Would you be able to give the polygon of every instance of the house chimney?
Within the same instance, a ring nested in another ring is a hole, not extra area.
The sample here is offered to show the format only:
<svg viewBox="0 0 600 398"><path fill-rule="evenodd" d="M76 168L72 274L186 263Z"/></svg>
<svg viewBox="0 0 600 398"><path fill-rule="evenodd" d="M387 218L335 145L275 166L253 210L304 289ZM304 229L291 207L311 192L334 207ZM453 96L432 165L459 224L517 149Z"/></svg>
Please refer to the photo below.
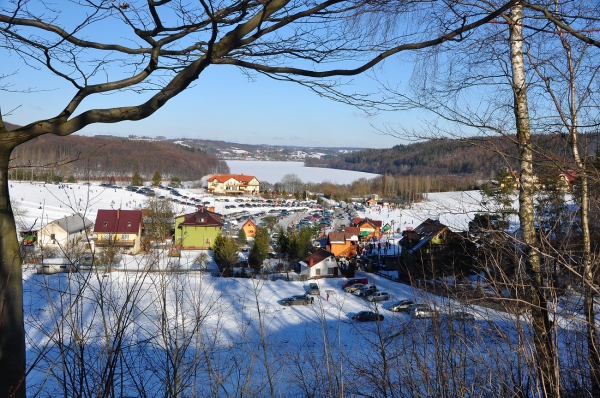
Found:
<svg viewBox="0 0 600 398"><path fill-rule="evenodd" d="M120 219L120 209L117 210L116 218L119 219Z"/></svg>
<svg viewBox="0 0 600 398"><path fill-rule="evenodd" d="M311 267L314 265L314 260L315 259L311 258L310 257L308 266Z"/></svg>

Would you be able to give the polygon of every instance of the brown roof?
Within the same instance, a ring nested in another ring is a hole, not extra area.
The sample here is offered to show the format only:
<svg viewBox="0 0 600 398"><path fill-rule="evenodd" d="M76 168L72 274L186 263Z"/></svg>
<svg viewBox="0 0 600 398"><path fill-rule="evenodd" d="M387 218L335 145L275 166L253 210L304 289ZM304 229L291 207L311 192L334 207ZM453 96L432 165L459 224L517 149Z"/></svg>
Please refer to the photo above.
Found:
<svg viewBox="0 0 600 398"><path fill-rule="evenodd" d="M94 227L94 232L99 233L138 233L142 224L142 214L141 210L98 210L96 221Z"/></svg>
<svg viewBox="0 0 600 398"><path fill-rule="evenodd" d="M443 231L448 228L448 227L441 223L437 220L427 219L413 230L422 237L434 237Z"/></svg>
<svg viewBox="0 0 600 398"><path fill-rule="evenodd" d="M355 235L358 235L360 232L360 228L358 227L345 227L345 232L348 233Z"/></svg>
<svg viewBox="0 0 600 398"><path fill-rule="evenodd" d="M358 236L358 231L357 233L353 233L349 232L345 231L347 232L330 232L328 235L328 243L332 244L333 243L345 243L347 239L348 240L353 236Z"/></svg>
<svg viewBox="0 0 600 398"><path fill-rule="evenodd" d="M382 221L380 220L374 220L367 218L354 218L353 220L353 224L357 227L359 227L363 225L363 224L367 222L371 224L375 227L377 227L381 228L382 226Z"/></svg>
<svg viewBox="0 0 600 398"><path fill-rule="evenodd" d="M313 267L312 266L317 264L329 257L334 256L334 254L326 250L319 248L317 251L306 258L302 261L309 267Z"/></svg>
<svg viewBox="0 0 600 398"><path fill-rule="evenodd" d="M219 227L223 227L223 222L220 214L215 213L210 211L203 207L198 209L198 211L194 213L184 215L184 220L178 226L200 226Z"/></svg>
<svg viewBox="0 0 600 398"><path fill-rule="evenodd" d="M223 174L221 175L214 175L206 180L209 182L216 180L221 183L223 183L233 178L239 182L245 183L248 184L251 180L255 178L254 176L239 174Z"/></svg>

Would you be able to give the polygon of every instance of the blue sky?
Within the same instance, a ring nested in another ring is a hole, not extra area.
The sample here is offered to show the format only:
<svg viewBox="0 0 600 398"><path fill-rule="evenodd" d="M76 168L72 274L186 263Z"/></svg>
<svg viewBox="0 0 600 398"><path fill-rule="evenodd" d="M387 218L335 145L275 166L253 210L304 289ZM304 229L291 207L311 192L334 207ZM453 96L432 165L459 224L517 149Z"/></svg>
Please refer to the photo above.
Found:
<svg viewBox="0 0 600 398"><path fill-rule="evenodd" d="M370 117L357 108L320 97L307 89L293 83L278 82L264 76L256 76L252 82L234 66L210 66L194 86L171 101L149 118L142 121L91 125L77 134L86 135L107 134L119 136L138 135L211 139L251 144L294 145L303 146L339 146L385 148L401 143L399 139L379 134L376 129L391 126L408 125L415 117L404 112L386 112ZM19 72L8 79L15 89L30 87L35 89L33 93L3 92L0 98L0 105L6 121L22 125L58 114L75 91L60 79L43 70L35 70L20 64L18 59L12 57L2 73ZM141 102L144 94L121 93L117 95L99 96L85 106L107 107L116 104L130 105ZM368 76L353 77L348 89L353 91L376 92L376 83ZM399 70L397 60L387 61L395 70ZM381 68L376 73L384 73Z"/></svg>

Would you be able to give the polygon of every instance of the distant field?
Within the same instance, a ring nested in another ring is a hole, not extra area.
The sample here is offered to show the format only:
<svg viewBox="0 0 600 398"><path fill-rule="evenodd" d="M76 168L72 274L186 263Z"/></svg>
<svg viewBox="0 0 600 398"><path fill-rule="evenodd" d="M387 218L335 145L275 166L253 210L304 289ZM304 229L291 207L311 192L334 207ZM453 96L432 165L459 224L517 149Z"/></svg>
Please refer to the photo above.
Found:
<svg viewBox="0 0 600 398"><path fill-rule="evenodd" d="M231 173L253 175L257 177L259 181L266 181L272 183L276 183L280 181L285 174L295 174L304 182L320 183L326 181L328 181L339 184L348 184L358 179L363 178L370 179L378 176L378 174L344 170L322 168L304 167L304 162L266 161L227 161Z"/></svg>

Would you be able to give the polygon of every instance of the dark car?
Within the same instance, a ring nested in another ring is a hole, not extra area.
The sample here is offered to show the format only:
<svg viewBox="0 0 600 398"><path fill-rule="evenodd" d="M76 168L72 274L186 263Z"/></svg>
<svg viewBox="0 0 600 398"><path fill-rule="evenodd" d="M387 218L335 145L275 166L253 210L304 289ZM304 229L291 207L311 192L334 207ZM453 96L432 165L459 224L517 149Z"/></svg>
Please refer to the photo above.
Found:
<svg viewBox="0 0 600 398"><path fill-rule="evenodd" d="M353 317L353 319L363 322L368 321L382 321L384 318L384 316L371 311L363 311L356 313Z"/></svg>
<svg viewBox="0 0 600 398"><path fill-rule="evenodd" d="M416 303L412 300L404 299L406 300L401 300L392 304L392 305L388 307L388 310L394 312L407 312L408 308L412 305Z"/></svg>
<svg viewBox="0 0 600 398"><path fill-rule="evenodd" d="M373 284L367 284L362 287L358 290L354 292L355 295L363 297L366 297L376 292L377 290L376 286Z"/></svg>
<svg viewBox="0 0 600 398"><path fill-rule="evenodd" d="M310 300L309 296L303 295L293 295L295 296L288 297L281 300L281 304L286 306L295 305L305 305L309 304Z"/></svg>
<svg viewBox="0 0 600 398"><path fill-rule="evenodd" d="M450 315L451 319L458 321L467 322L472 322L475 320L475 316L471 313L464 311L458 311L456 312L452 312Z"/></svg>

